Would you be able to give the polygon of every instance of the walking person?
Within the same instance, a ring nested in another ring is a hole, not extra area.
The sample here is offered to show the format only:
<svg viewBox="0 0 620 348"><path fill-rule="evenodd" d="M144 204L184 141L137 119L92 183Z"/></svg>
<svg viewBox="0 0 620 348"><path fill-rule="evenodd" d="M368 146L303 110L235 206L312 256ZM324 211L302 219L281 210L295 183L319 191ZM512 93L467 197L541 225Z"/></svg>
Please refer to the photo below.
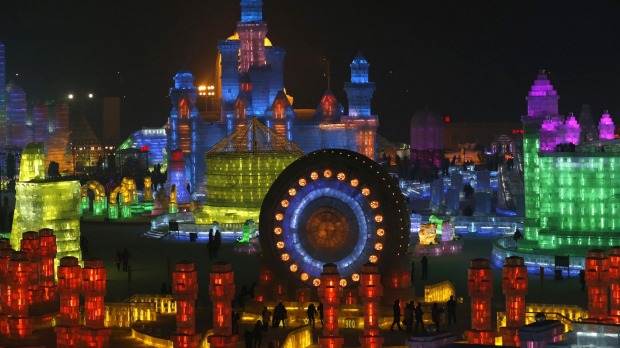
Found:
<svg viewBox="0 0 620 348"><path fill-rule="evenodd" d="M423 256L421 260L422 270L422 279L427 279L428 277L428 258L425 256Z"/></svg>
<svg viewBox="0 0 620 348"><path fill-rule="evenodd" d="M454 301L454 296L450 296L450 298L447 302L446 304L448 315L448 323L450 327L452 320L454 320L454 324L456 324L456 317L455 312L457 304L455 300Z"/></svg>
<svg viewBox="0 0 620 348"><path fill-rule="evenodd" d="M400 302L398 299L394 301L393 308L393 322L390 327L390 331L394 331L393 329L394 325L397 325L399 331L402 331L400 324L401 309L400 308Z"/></svg>
<svg viewBox="0 0 620 348"><path fill-rule="evenodd" d="M413 325L414 307L413 301L412 301L407 304L406 305L404 309L404 317L403 324L405 324L406 328L406 332L412 332Z"/></svg>
<svg viewBox="0 0 620 348"><path fill-rule="evenodd" d="M271 311L270 312L266 306L265 306L261 314L263 326L263 329L266 333L268 330L268 328L270 320L272 314Z"/></svg>
<svg viewBox="0 0 620 348"><path fill-rule="evenodd" d="M120 272L121 270L121 268L122 256L120 251L116 251L116 254L114 259L115 265L116 263L117 271Z"/></svg>
<svg viewBox="0 0 620 348"><path fill-rule="evenodd" d="M432 320L435 325L435 332L439 333L439 328L441 316L442 313L443 315L443 309L439 308L438 304L437 303L433 303L432 310Z"/></svg>
<svg viewBox="0 0 620 348"><path fill-rule="evenodd" d="M128 248L124 248L122 254L121 253L122 261L122 265L123 271L127 272L128 270L128 265L130 254L127 249Z"/></svg>
<svg viewBox="0 0 620 348"><path fill-rule="evenodd" d="M424 313L421 306L421 303L417 303L419 304L415 307L414 315L415 313L415 319L416 323L415 324L415 331L417 334L418 328L420 325L422 334L425 334L425 329L424 325L423 316Z"/></svg>
<svg viewBox="0 0 620 348"><path fill-rule="evenodd" d="M214 258L218 259L217 258L217 257L221 244L221 234L219 230L215 232L214 237L214 244L213 248L214 254Z"/></svg>
<svg viewBox="0 0 620 348"><path fill-rule="evenodd" d="M309 325L310 323L314 329L315 325L315 319L316 309L313 303L312 303L308 306L307 311L307 316L309 321Z"/></svg>
<svg viewBox="0 0 620 348"><path fill-rule="evenodd" d="M263 325L261 319L257 320L255 325L254 328L254 348L259 348L261 345L263 333Z"/></svg>
<svg viewBox="0 0 620 348"><path fill-rule="evenodd" d="M319 318L322 328L324 327L323 316L324 312L323 311L323 306L322 302L319 302L317 309L317 310L319 314Z"/></svg>

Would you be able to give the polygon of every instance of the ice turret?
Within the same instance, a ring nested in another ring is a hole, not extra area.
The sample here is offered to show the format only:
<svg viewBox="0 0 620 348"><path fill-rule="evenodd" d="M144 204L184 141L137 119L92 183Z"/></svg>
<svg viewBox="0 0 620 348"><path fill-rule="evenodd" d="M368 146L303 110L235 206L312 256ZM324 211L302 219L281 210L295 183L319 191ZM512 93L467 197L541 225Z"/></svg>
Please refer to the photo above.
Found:
<svg viewBox="0 0 620 348"><path fill-rule="evenodd" d="M241 0L241 22L247 23L248 22L262 22L262 0Z"/></svg>
<svg viewBox="0 0 620 348"><path fill-rule="evenodd" d="M26 144L28 137L26 130L26 94L20 87L12 83L6 84L6 111L7 127L6 140L7 144L14 145L23 148Z"/></svg>
<svg viewBox="0 0 620 348"><path fill-rule="evenodd" d="M559 97L556 91L551 84L544 69L540 70L537 78L531 88L526 99L528 103L528 116L553 116L558 115L558 103Z"/></svg>
<svg viewBox="0 0 620 348"><path fill-rule="evenodd" d="M614 139L615 130L615 126L613 121L610 116L608 110L604 110L598 126L599 134L599 139Z"/></svg>
<svg viewBox="0 0 620 348"><path fill-rule="evenodd" d="M319 123L339 123L342 115L341 107L337 100L335 96L330 90L326 90L313 116L312 121Z"/></svg>
<svg viewBox="0 0 620 348"><path fill-rule="evenodd" d="M371 115L371 99L375 90L375 86L374 82L369 82L368 77L368 71L369 65L367 61L361 53L359 52L350 65L351 69L351 82L346 82L344 88L347 94L349 103L349 117L355 117L366 118Z"/></svg>
<svg viewBox="0 0 620 348"><path fill-rule="evenodd" d="M291 130L292 123L295 117L293 109L286 95L282 89L277 94L271 107L270 114L266 118L268 127L272 129L277 133L284 136L290 141L292 137Z"/></svg>
<svg viewBox="0 0 620 348"><path fill-rule="evenodd" d="M564 125L564 143L572 143L578 146L580 138L581 130L580 126L575 117L571 113L567 119Z"/></svg>

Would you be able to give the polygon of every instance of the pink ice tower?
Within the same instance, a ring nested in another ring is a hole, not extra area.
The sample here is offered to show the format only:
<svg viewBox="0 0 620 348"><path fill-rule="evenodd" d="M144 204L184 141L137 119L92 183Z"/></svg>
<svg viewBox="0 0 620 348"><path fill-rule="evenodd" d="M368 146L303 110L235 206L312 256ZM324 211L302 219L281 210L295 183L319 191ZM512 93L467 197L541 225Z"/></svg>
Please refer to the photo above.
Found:
<svg viewBox="0 0 620 348"><path fill-rule="evenodd" d="M533 116L558 115L558 103L559 97L556 91L551 84L544 69L540 70L536 80L535 80L527 97L526 97L528 104L528 116Z"/></svg>
<svg viewBox="0 0 620 348"><path fill-rule="evenodd" d="M599 139L614 139L615 130L615 126L609 114L608 110L604 110L598 126L599 132Z"/></svg>
<svg viewBox="0 0 620 348"><path fill-rule="evenodd" d="M574 113L570 113L564 125L564 143L572 143L578 146L581 132L581 129L579 124L573 114Z"/></svg>
<svg viewBox="0 0 620 348"><path fill-rule="evenodd" d="M556 143L556 127L558 126L558 122L554 119L549 118L544 120L539 133L540 143L540 151L547 152L551 152L554 150Z"/></svg>

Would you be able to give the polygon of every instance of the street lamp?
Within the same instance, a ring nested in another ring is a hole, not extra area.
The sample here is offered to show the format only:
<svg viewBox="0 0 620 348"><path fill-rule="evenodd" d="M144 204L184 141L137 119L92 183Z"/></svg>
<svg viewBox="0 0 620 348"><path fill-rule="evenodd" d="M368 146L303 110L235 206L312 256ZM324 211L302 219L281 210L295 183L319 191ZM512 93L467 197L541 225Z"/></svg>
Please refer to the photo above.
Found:
<svg viewBox="0 0 620 348"><path fill-rule="evenodd" d="M73 94L69 94L68 97L68 99L73 99L74 97L74 95Z"/></svg>
<svg viewBox="0 0 620 348"><path fill-rule="evenodd" d="M89 93L88 96L88 98L92 99L93 98L93 94L91 93Z"/></svg>

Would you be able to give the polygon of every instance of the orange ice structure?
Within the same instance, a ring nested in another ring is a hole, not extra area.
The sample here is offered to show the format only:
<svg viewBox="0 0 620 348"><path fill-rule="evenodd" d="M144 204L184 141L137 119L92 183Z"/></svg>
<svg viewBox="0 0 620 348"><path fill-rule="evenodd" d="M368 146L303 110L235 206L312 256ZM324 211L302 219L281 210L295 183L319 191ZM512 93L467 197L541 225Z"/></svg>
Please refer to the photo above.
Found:
<svg viewBox="0 0 620 348"><path fill-rule="evenodd" d="M508 346L519 347L518 331L521 326L525 325L525 316L526 312L525 297L527 294L528 279L527 268L524 264L524 258L517 256L510 256L505 259L505 264L502 269L502 287L506 302L506 327L502 327L500 330L502 337L503 346Z"/></svg>
<svg viewBox="0 0 620 348"><path fill-rule="evenodd" d="M360 337L361 348L382 348L384 339L379 333L379 306L381 298L383 295L383 285L382 287L378 266L371 263L367 263L362 266L361 280L358 288L359 296L364 306L364 332Z"/></svg>
<svg viewBox="0 0 620 348"><path fill-rule="evenodd" d="M57 273L58 273L58 289L60 301L60 312L58 318L58 323L54 329L57 339L57 348L68 348L77 346L79 341L80 298L81 278L82 269L79 265L78 259L74 257L68 256L61 258Z"/></svg>
<svg viewBox="0 0 620 348"><path fill-rule="evenodd" d="M323 266L323 271L320 277L320 284L318 290L318 296L324 307L324 325L322 335L319 336L319 345L323 348L340 348L344 343L344 337L339 335L338 326L339 305L341 301L343 290L340 284L340 275L336 264L328 263Z"/></svg>
<svg viewBox="0 0 620 348"><path fill-rule="evenodd" d="M610 249L609 253L610 265L610 298L610 316L613 320L615 324L620 324L620 246L615 246Z"/></svg>
<svg viewBox="0 0 620 348"><path fill-rule="evenodd" d="M472 329L467 331L468 344L483 344L494 345L495 342L496 332L492 331L491 312L491 300L494 288L493 284L492 273L489 260L479 258L470 261L470 267L468 270L468 290L471 301L471 317Z"/></svg>
<svg viewBox="0 0 620 348"><path fill-rule="evenodd" d="M232 300L235 293L234 273L231 264L227 262L216 262L212 267L210 278L209 291L211 299L213 303L213 335L208 337L208 341L212 347L217 348L234 347L239 336L233 335L232 328Z"/></svg>
<svg viewBox="0 0 620 348"><path fill-rule="evenodd" d="M199 345L200 335L196 335L195 326L195 303L198 293L197 273L195 269L194 263L185 261L176 264L176 268L172 275L173 279L173 294L177 304L176 323L177 326L176 333L173 333L171 339L175 348L195 348Z"/></svg>
<svg viewBox="0 0 620 348"><path fill-rule="evenodd" d="M596 322L604 322L609 321L608 316L608 305L609 297L608 288L611 282L610 273L611 263L604 250L598 249L588 251L585 263L585 279L588 295L588 310L589 316L585 321Z"/></svg>
<svg viewBox="0 0 620 348"><path fill-rule="evenodd" d="M83 346L97 348L104 348L109 346L109 336L112 330L104 327L104 299L106 292L106 271L102 259L91 259L84 262L84 267L82 270L82 293L85 303L84 302L85 314L84 312L85 325L80 330L80 336Z"/></svg>

